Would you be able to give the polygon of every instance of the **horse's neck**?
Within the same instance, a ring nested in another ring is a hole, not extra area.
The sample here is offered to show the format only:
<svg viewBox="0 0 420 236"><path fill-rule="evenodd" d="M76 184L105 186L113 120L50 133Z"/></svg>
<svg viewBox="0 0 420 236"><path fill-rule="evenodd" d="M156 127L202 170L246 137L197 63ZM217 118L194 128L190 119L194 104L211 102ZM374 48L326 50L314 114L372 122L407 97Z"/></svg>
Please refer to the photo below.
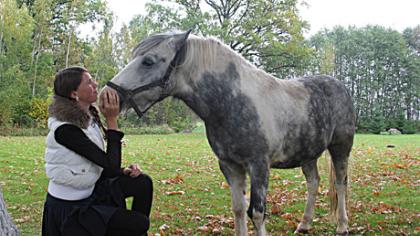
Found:
<svg viewBox="0 0 420 236"><path fill-rule="evenodd" d="M252 80L244 77L245 72L239 73L239 70L244 70L244 68L231 62L226 65L224 70L213 70L210 68L194 76L198 77L188 82L188 88L179 98L182 100L205 121L208 119L214 119L215 117L227 115L234 112L235 109L241 109L240 107L245 105L244 102L247 98L246 94L247 92L243 90L244 84ZM258 83L257 78L254 78L253 83ZM255 68L250 68L249 70L255 72Z"/></svg>

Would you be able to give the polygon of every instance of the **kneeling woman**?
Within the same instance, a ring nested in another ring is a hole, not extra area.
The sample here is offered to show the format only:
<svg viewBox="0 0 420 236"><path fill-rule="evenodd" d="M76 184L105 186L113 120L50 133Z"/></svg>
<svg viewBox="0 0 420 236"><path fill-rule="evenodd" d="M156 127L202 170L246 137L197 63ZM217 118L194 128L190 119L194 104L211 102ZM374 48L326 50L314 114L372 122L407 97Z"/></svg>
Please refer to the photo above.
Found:
<svg viewBox="0 0 420 236"><path fill-rule="evenodd" d="M107 130L103 127L96 109L92 104L98 99L97 83L93 80L86 69L79 67L69 67L57 73L54 82L54 99L49 108L49 117L48 121L49 133L46 140L46 149L45 156L47 177L49 178L48 192L43 212L42 235L47 236L76 235L80 236L127 235L147 235L153 192L152 181L149 176L141 173L137 165L132 165L126 168L121 168L121 140L124 134L118 130L117 120L119 112L119 101L117 93L112 90L106 90L101 98L100 109L106 120ZM133 196L132 210L127 210L125 204L125 198ZM107 142L106 149L99 127L103 128Z"/></svg>

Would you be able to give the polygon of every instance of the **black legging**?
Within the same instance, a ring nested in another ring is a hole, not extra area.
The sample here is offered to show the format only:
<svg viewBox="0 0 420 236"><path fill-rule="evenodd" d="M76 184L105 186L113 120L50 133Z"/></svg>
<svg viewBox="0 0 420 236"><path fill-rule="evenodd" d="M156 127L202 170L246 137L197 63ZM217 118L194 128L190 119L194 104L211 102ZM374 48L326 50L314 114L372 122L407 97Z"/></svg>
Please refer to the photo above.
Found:
<svg viewBox="0 0 420 236"><path fill-rule="evenodd" d="M142 174L135 178L124 176L120 177L117 181L125 197L133 197L132 208L131 210L123 209L118 209L110 219L107 230L107 236L126 236L146 235L148 229L150 224L149 219L152 204L153 192L153 187L151 177Z"/></svg>

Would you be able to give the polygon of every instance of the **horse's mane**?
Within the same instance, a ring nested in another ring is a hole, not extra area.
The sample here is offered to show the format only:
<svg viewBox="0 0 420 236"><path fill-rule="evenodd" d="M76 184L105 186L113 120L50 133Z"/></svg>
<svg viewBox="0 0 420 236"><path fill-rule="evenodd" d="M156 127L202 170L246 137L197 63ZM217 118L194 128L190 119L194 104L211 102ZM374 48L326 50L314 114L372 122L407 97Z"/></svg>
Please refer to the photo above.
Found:
<svg viewBox="0 0 420 236"><path fill-rule="evenodd" d="M132 52L133 56L134 57L142 55L154 47L158 45L162 42L168 39L174 35L174 33L172 32L165 32L167 33L162 33L153 35L148 37L144 39L136 46L134 48Z"/></svg>
<svg viewBox="0 0 420 236"><path fill-rule="evenodd" d="M242 55L236 52L229 47L225 44L217 39L212 37L203 37L192 35L187 39L187 51L183 65L187 66L191 65L195 65L202 69L207 68L212 66L220 60L220 55L223 54L223 58L228 61L233 62L236 64L246 64L250 67L256 69L256 67L245 59Z"/></svg>
<svg viewBox="0 0 420 236"><path fill-rule="evenodd" d="M212 37L202 37L194 35L190 35L187 40L187 51L184 62L181 66L192 66L205 69L213 65L220 60L219 54L223 53L225 60L239 64L245 64L251 68L257 69L255 66L242 57L242 55L236 52L226 45L217 39ZM142 40L133 50L133 57L141 55L173 36L177 32L166 32L153 35Z"/></svg>

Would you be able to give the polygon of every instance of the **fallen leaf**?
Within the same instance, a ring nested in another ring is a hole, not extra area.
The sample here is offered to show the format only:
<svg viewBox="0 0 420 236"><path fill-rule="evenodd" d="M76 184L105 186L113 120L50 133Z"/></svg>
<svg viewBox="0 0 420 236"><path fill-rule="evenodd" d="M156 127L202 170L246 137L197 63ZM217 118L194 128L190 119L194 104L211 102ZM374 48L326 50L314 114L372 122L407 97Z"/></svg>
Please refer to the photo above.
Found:
<svg viewBox="0 0 420 236"><path fill-rule="evenodd" d="M281 213L281 208L280 204L274 204L271 209L271 212L273 215L277 215Z"/></svg>
<svg viewBox="0 0 420 236"><path fill-rule="evenodd" d="M229 189L230 187L228 183L224 182L222 182L221 185L221 189Z"/></svg>
<svg viewBox="0 0 420 236"><path fill-rule="evenodd" d="M209 232L210 230L207 226L203 225L205 226L198 227L198 230L202 232Z"/></svg>
<svg viewBox="0 0 420 236"><path fill-rule="evenodd" d="M24 217L15 220L16 223L24 223L29 221L30 220L30 216L22 216Z"/></svg>
<svg viewBox="0 0 420 236"><path fill-rule="evenodd" d="M281 217L287 220L291 220L293 217L294 216L290 213L285 213L281 215Z"/></svg>
<svg viewBox="0 0 420 236"><path fill-rule="evenodd" d="M167 180L162 180L160 181L164 184L179 184L184 182L184 179L182 175L178 173L174 178L166 179Z"/></svg>
<svg viewBox="0 0 420 236"><path fill-rule="evenodd" d="M164 194L171 196L172 195L182 195L186 193L183 191L169 191Z"/></svg>
<svg viewBox="0 0 420 236"><path fill-rule="evenodd" d="M218 235L222 233L222 230L219 228L215 228L212 230L212 234L214 235Z"/></svg>
<svg viewBox="0 0 420 236"><path fill-rule="evenodd" d="M164 224L160 226L159 229L161 231L165 231L169 229L171 227L169 225L165 224Z"/></svg>

